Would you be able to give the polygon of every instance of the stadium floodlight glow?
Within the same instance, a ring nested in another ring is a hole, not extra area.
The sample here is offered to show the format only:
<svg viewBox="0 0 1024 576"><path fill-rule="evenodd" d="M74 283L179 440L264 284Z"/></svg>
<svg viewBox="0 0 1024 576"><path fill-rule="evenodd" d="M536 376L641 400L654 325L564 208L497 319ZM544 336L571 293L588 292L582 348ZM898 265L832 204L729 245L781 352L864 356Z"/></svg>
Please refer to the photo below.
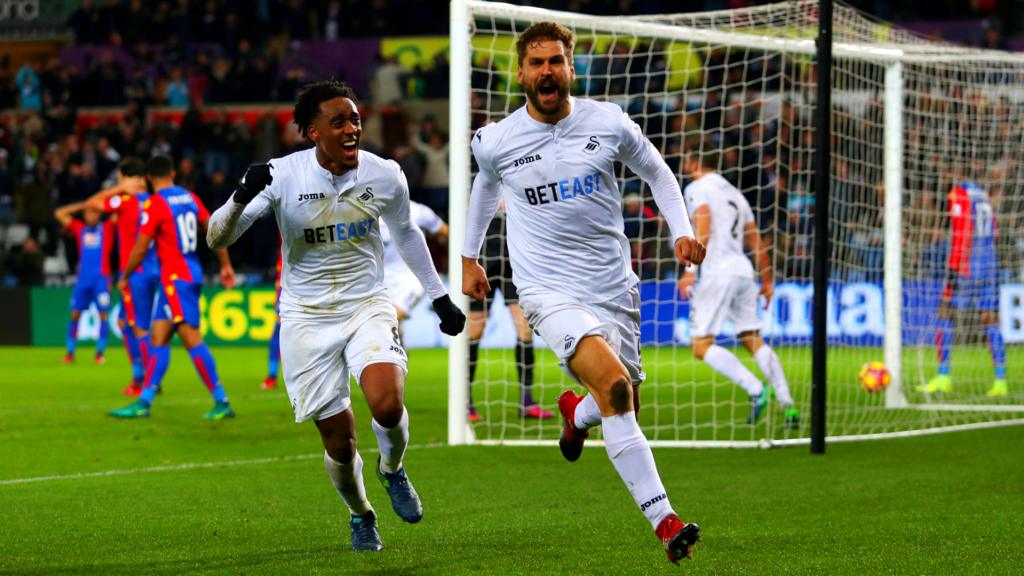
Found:
<svg viewBox="0 0 1024 576"><path fill-rule="evenodd" d="M1024 422L1024 368L1015 348L1009 349L1009 395L988 398L994 372L978 315L969 309L956 314L951 390L940 394L919 391L935 373L937 304L947 277L944 251L950 236L945 198L959 177L977 180L991 195L998 234L1000 329L1008 343L1024 342L1024 244L1015 241L1024 234L1024 133L1024 55L963 47L925 39L836 3L834 7L830 287L828 295L828 437L849 440L895 437ZM779 354L798 404L806 415L810 399L811 287L815 78L816 0L803 0L717 12L633 17L607 17L472 0L453 0L451 7L451 229L450 280L459 288L460 256L471 177L470 140L473 128L505 117L524 103L516 82L515 35L533 22L554 19L577 34L575 95L618 103L638 122L675 170L684 150L704 138L720 144L723 173L749 198L775 254L777 293L765 316L763 333ZM746 425L747 394L691 357L686 305L675 293L676 267L667 248L667 228L654 217L634 220L634 265L641 278L645 381L640 421L648 438L657 446L751 447L807 443L810 424L787 430L776 407L758 427ZM457 339L450 355L449 443L554 445L560 421L524 419L518 412L519 385L510 350L481 349L472 395L482 420L471 427L466 419L468 345ZM574 386L547 351L538 348L534 393L549 410L562 390ZM862 364L883 358L892 380L883 393L870 394L858 384ZM623 167L619 174L622 192L651 199L645 185Z"/></svg>

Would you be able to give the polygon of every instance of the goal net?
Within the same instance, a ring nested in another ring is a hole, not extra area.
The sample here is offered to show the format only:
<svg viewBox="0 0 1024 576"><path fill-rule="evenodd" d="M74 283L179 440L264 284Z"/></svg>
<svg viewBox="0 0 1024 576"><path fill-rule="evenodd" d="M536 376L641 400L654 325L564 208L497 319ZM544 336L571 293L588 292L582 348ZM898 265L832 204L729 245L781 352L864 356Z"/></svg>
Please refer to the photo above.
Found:
<svg viewBox="0 0 1024 576"><path fill-rule="evenodd" d="M924 39L838 4L834 14L832 146L827 434L832 439L852 439L1024 423L1024 360L1016 343L1024 340L1024 243L1021 239L1024 171L1024 55L965 48ZM744 194L754 211L775 272L775 296L762 314L762 334L779 356L803 423L788 427L775 401L755 425L748 424L749 394L691 355L688 302L677 287L682 272L672 257L668 230L646 185L622 165L618 167L626 234L632 245L632 267L640 278L643 360L648 377L641 389L641 426L654 445L749 446L806 442L810 432L812 258L816 212L813 168L818 0L802 0L728 11L636 17L603 17L469 0L455 0L452 7L451 198L453 285L460 283L459 255L472 172L469 139L473 129L504 118L526 102L516 80L515 36L535 21L554 20L576 31L574 95L617 103L641 126L685 187L684 152L712 145L718 152L718 171ZM473 315L488 320L480 342L454 339L450 359L450 442L549 443L558 438L557 396L574 385L545 345L533 334L533 362L513 328L514 306L504 306L500 293L489 311ZM509 273L502 251L504 226L494 225L482 258L492 274ZM887 390L869 393L860 383L861 365L883 360L892 376ZM948 279L951 247L963 246L971 277L962 266L947 310L940 305ZM727 322L717 342L733 351L758 378L766 379ZM538 420L522 409L525 383L534 401L557 417ZM955 187L967 199L967 213L952 217L948 199ZM990 397L998 366L1005 366L1008 393ZM470 390L477 417L470 421L466 409ZM940 350L951 359L940 367Z"/></svg>

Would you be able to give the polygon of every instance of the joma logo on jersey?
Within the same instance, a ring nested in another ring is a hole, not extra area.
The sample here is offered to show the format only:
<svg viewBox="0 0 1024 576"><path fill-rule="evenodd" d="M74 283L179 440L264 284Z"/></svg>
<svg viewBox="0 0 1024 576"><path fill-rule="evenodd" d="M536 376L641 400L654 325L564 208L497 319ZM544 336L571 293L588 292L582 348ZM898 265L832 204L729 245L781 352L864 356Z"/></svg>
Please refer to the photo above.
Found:
<svg viewBox="0 0 1024 576"><path fill-rule="evenodd" d="M373 225L374 220L367 219L361 221L349 223L339 223L335 225L304 229L304 235L305 239L308 244L319 244L361 239L368 235Z"/></svg>
<svg viewBox="0 0 1024 576"><path fill-rule="evenodd" d="M541 185L535 188L524 188L524 194L529 205L543 205L570 200L578 196L588 196L600 190L600 173L594 173L581 178L577 177Z"/></svg>
<svg viewBox="0 0 1024 576"><path fill-rule="evenodd" d="M518 167L543 159L539 153L534 155L528 155L518 159L514 160L513 168Z"/></svg>
<svg viewBox="0 0 1024 576"><path fill-rule="evenodd" d="M298 200L300 201L320 199L326 198L326 194L322 192L317 193L305 193L299 194Z"/></svg>
<svg viewBox="0 0 1024 576"><path fill-rule="evenodd" d="M588 139L588 143L584 147L584 151L590 154L596 154L600 149L601 145L597 137L598 136L590 136Z"/></svg>

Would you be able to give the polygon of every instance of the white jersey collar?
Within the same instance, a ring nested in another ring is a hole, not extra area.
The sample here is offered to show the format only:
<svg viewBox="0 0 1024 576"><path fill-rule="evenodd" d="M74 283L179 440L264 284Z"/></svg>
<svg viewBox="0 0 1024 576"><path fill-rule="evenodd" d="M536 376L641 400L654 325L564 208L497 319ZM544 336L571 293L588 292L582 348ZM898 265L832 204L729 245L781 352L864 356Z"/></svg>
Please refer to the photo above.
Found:
<svg viewBox="0 0 1024 576"><path fill-rule="evenodd" d="M350 170L339 176L335 175L329 170L320 165L316 155L316 149L315 147L310 150L310 161L316 174L325 179L335 188L342 184L342 189L346 189L352 187L357 180L365 162L365 154L363 150L358 150L359 158L359 162L354 170Z"/></svg>
<svg viewBox="0 0 1024 576"><path fill-rule="evenodd" d="M570 124L573 118L577 107L576 104L576 98L570 95L568 98L570 110L568 115L554 124L543 122L537 120L529 114L528 105L524 105L522 109L528 121L538 127L551 129L560 128L558 129L564 128Z"/></svg>

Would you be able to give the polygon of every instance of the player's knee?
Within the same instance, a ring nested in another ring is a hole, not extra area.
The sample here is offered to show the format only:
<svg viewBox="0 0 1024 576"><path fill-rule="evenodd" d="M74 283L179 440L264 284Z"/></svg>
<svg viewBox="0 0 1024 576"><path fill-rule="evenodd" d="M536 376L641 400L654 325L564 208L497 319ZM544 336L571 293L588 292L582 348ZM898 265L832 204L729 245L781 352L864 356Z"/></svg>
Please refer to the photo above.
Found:
<svg viewBox="0 0 1024 576"><path fill-rule="evenodd" d="M609 406L613 409L616 414L623 414L633 410L632 399L632 387L627 379L621 377L613 381L608 392L608 400Z"/></svg>
<svg viewBox="0 0 1024 576"><path fill-rule="evenodd" d="M981 322L986 325L991 325L997 323L997 318L996 314L990 311L982 311L980 315Z"/></svg>
<svg viewBox="0 0 1024 576"><path fill-rule="evenodd" d="M399 425L404 411L404 407L402 401L396 396L392 396L377 405L373 411L374 418L382 427L389 428L393 428Z"/></svg>
<svg viewBox="0 0 1024 576"><path fill-rule="evenodd" d="M341 463L348 463L352 461L356 453L357 447L357 442L355 438L338 436L332 437L329 443L328 438L324 436L324 441L325 449L330 457L336 462Z"/></svg>
<svg viewBox="0 0 1024 576"><path fill-rule="evenodd" d="M763 341L758 330L754 330L741 332L737 336L742 344L749 352L754 353L763 345Z"/></svg>

